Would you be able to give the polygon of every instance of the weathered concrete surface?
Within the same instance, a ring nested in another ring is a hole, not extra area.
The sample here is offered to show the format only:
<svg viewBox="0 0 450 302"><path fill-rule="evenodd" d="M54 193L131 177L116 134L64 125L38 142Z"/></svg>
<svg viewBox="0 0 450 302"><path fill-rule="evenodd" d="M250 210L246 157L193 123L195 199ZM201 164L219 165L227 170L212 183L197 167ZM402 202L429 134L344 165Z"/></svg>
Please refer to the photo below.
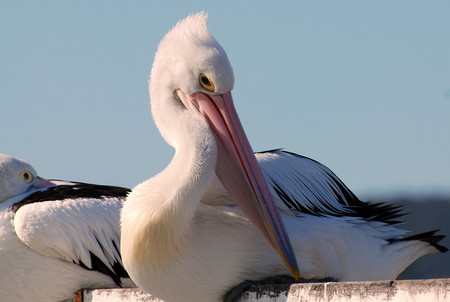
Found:
<svg viewBox="0 0 450 302"><path fill-rule="evenodd" d="M304 283L294 284L290 286L280 285L255 286L243 294L239 301L244 302L254 301L267 302L350 302L362 301L375 302L381 301L398 302L414 301L437 302L450 302L450 279L430 279L428 280L413 280L391 281L369 282L338 282L316 283ZM84 291L83 302L136 302L161 301L137 289L101 289L97 290L88 290Z"/></svg>
<svg viewBox="0 0 450 302"><path fill-rule="evenodd" d="M311 283L295 284L291 286L288 293L283 286L263 286L252 288L243 294L243 297L238 301L284 302L320 302L324 301L329 302L342 302L371 301L376 302L381 301L404 302L411 301L450 302L450 279L431 279L427 280L382 281L378 282L343 282Z"/></svg>
<svg viewBox="0 0 450 302"><path fill-rule="evenodd" d="M95 290L85 290L83 293L83 302L162 302L162 301L150 295L145 292L138 289L97 289Z"/></svg>

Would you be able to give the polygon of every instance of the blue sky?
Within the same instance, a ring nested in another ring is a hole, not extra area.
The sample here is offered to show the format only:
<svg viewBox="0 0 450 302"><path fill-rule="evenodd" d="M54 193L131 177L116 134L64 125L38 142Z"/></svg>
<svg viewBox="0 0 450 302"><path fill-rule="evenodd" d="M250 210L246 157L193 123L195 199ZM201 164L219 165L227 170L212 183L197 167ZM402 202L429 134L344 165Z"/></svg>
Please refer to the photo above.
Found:
<svg viewBox="0 0 450 302"><path fill-rule="evenodd" d="M227 52L235 73L234 101L254 151L282 148L316 159L329 167L358 195L400 193L450 193L450 2L442 1L337 1L333 2L293 1L278 2L246 1L199 1L194 4L183 1L5 1L0 4L0 127L1 131L0 152L18 156L28 161L45 177L132 187L163 169L170 161L173 151L161 138L151 119L147 84L154 54L161 38L179 20L191 13L203 10L209 13L208 27Z"/></svg>

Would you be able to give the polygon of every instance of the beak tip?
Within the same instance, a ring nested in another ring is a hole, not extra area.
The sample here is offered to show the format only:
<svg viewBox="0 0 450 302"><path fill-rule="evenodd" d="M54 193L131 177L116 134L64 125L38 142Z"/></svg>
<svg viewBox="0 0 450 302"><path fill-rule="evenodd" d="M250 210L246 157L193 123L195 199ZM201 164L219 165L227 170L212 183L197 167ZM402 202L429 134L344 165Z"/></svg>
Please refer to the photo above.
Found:
<svg viewBox="0 0 450 302"><path fill-rule="evenodd" d="M299 281L300 277L300 271L297 263L295 258L294 257L294 261L285 261L285 264L291 273L293 277L294 277L296 282Z"/></svg>

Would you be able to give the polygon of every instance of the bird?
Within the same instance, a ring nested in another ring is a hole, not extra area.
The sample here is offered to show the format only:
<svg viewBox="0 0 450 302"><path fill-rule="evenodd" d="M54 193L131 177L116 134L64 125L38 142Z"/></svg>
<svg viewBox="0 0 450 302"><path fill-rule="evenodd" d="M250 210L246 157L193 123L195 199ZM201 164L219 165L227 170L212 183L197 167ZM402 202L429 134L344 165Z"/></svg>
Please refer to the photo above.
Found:
<svg viewBox="0 0 450 302"><path fill-rule="evenodd" d="M34 168L27 161L5 154L0 154L0 274L2 278L0 285L0 291L7 301L60 301L73 298L80 289L91 288L135 287L122 265L120 253L120 234L119 211L129 190L125 188L56 180L48 180L39 176Z"/></svg>
<svg viewBox="0 0 450 302"><path fill-rule="evenodd" d="M234 107L231 92L234 85L233 69L224 50L207 28L207 13L199 12L181 20L164 36L157 49L149 81L150 102L153 119L164 140L176 150L173 159L164 170L134 187L128 196L121 211L121 251L124 267L138 287L165 301L223 301L230 290L246 280L263 280L272 276L289 275L296 279L317 279L330 278L340 281L375 280L394 279L409 265L418 258L426 254L445 252L446 248L437 243L444 237L433 231L407 237L404 231L394 226L402 215L400 207L384 203L370 203L359 200L333 172L315 160L279 149L253 154Z"/></svg>

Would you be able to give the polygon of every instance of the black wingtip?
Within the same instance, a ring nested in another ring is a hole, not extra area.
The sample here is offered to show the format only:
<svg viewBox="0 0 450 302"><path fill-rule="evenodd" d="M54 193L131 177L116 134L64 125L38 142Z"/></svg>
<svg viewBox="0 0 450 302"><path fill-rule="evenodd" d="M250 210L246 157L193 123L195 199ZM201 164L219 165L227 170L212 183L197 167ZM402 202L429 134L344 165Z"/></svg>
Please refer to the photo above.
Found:
<svg viewBox="0 0 450 302"><path fill-rule="evenodd" d="M436 248L439 252L444 253L448 251L448 248L442 245L438 244L438 243L447 236L443 235L434 235L441 229L438 229L434 230L406 237L400 239L390 240L390 242L403 241L409 241L416 240L426 242Z"/></svg>
<svg viewBox="0 0 450 302"><path fill-rule="evenodd" d="M93 267L89 267L81 261L79 263L80 266L86 270L97 271L106 275L110 276L113 281L118 287L122 288L121 278L129 278L129 275L120 263L116 262L112 265L113 271L105 265L102 260L90 251L89 250L92 266Z"/></svg>

